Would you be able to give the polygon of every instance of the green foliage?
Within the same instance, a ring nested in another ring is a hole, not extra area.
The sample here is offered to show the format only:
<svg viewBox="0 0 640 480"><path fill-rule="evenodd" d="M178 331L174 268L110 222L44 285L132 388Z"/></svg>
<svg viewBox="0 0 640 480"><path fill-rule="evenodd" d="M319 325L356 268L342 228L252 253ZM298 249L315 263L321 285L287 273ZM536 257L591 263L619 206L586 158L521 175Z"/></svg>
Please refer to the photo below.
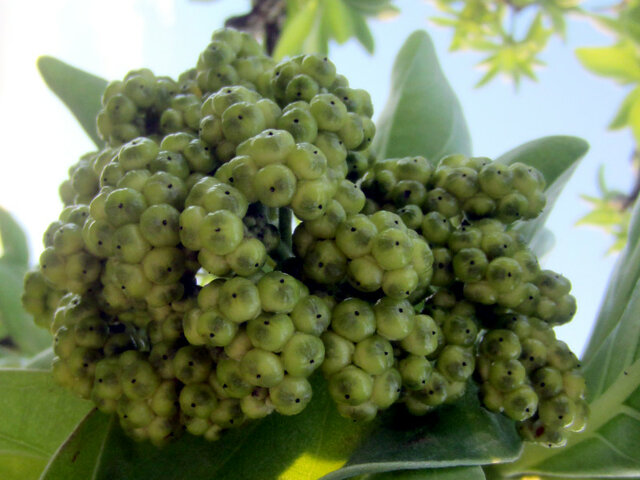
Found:
<svg viewBox="0 0 640 480"><path fill-rule="evenodd" d="M0 358L7 357L6 363L13 365L20 365L20 354L33 355L50 345L51 339L50 335L37 327L23 309L21 302L24 276L28 268L28 250L26 237L21 227L6 210L0 207L0 243L2 247L0 261L0 339L7 337L16 348L0 351Z"/></svg>
<svg viewBox="0 0 640 480"><path fill-rule="evenodd" d="M97 146L101 146L104 142L98 136L95 119L101 107L101 96L107 84L106 80L71 66L57 59L47 56L39 57L37 64L39 71L49 87L67 107L76 118L85 131Z"/></svg>
<svg viewBox="0 0 640 480"><path fill-rule="evenodd" d="M423 155L434 164L443 156L453 153L471 154L471 142L466 123L458 101L441 70L431 40L423 30L413 33L405 43L398 54L393 67L391 92L384 109L380 115L373 147L379 158L389 158L413 155Z"/></svg>
<svg viewBox="0 0 640 480"><path fill-rule="evenodd" d="M640 460L637 454L640 448L640 326L637 315L640 310L640 247L637 242L640 228L640 201L634 210L629 241L615 268L596 326L583 359L585 376L588 387L591 415L586 431L570 437L566 447L560 450L546 449L527 445L521 458L516 463L497 468L501 473L509 475L528 473L574 476L582 478L606 477L636 477L640 475Z"/></svg>
<svg viewBox="0 0 640 480"><path fill-rule="evenodd" d="M0 370L0 456L0 478L26 480L37 479L51 457L81 419L91 408L90 402L79 399L71 393L55 384L49 371L35 370Z"/></svg>
<svg viewBox="0 0 640 480"><path fill-rule="evenodd" d="M579 11L575 5L579 2L556 0L547 1L519 0L509 2L474 0L462 2L458 0L435 0L434 5L445 15L432 18L433 22L437 25L453 29L453 37L450 47L451 51L462 50L471 50L483 53L485 57L478 65L487 71L476 86L482 86L501 74L514 82L517 87L523 77L536 80L534 68L545 64L539 58L546 47L550 38L554 34L564 36L566 27L564 17L570 12Z"/></svg>
<svg viewBox="0 0 640 480"><path fill-rule="evenodd" d="M581 198L587 202L592 210L576 222L576 226L589 225L603 230L614 238L613 243L607 253L612 253L621 251L626 244L631 216L631 212L625 207L626 195L618 190L611 190L607 187L604 175L604 166L601 166L598 178L599 196L594 196L582 195Z"/></svg>
<svg viewBox="0 0 640 480"><path fill-rule="evenodd" d="M287 0L287 18L280 38L275 48L273 56L277 59L302 53L328 52L330 40L334 40L341 45L346 42L354 36L370 54L374 52L374 41L366 20L371 17L384 17L397 13L397 8L392 5L393 0Z"/></svg>

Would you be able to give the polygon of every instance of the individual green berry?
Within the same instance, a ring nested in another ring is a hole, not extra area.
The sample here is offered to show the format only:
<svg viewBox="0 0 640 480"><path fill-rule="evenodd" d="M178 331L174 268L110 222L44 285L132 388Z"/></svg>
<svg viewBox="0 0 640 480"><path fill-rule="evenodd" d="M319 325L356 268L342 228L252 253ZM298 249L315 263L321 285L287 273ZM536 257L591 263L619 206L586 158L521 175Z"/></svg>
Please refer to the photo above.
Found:
<svg viewBox="0 0 640 480"><path fill-rule="evenodd" d="M218 255L225 255L230 253L238 247L243 238L243 227L242 220L231 212L227 210L220 210L215 212L207 214L202 220L199 236L200 244L205 246Z"/></svg>
<svg viewBox="0 0 640 480"><path fill-rule="evenodd" d="M377 233L377 228L367 216L361 214L357 214L349 217L346 221L339 225L336 232L335 239L336 244L347 257L352 259L360 257L370 252Z"/></svg>
<svg viewBox="0 0 640 480"><path fill-rule="evenodd" d="M246 382L256 386L268 388L275 386L283 380L284 376L283 361L274 353L259 348L255 348L248 351L244 356L240 362L240 370L242 375Z"/></svg>
<svg viewBox="0 0 640 480"><path fill-rule="evenodd" d="M434 245L446 245L450 236L452 231L452 227L447 217L436 211L433 211L426 214L423 219L421 228L423 237L429 242Z"/></svg>
<svg viewBox="0 0 640 480"><path fill-rule="evenodd" d="M315 281L322 284L336 284L341 282L344 278L346 274L347 260L345 256L337 246L335 242L331 240L319 240L310 246L305 256L303 266L305 274Z"/></svg>
<svg viewBox="0 0 640 480"><path fill-rule="evenodd" d="M240 361L232 359L220 359L216 365L215 374L215 381L213 383L214 375L209 376L208 380L214 389L219 386L225 398L242 398L250 394L253 389L251 382L246 380L242 371ZM215 382L217 385L213 386Z"/></svg>
<svg viewBox="0 0 640 480"><path fill-rule="evenodd" d="M300 286L295 278L280 272L274 271L266 274L257 282L262 309L267 312L280 313L290 313L294 308L300 297Z"/></svg>
<svg viewBox="0 0 640 480"><path fill-rule="evenodd" d="M452 265L455 276L463 282L476 282L483 279L489 263L483 251L477 248L463 248L454 255L452 261Z"/></svg>
<svg viewBox="0 0 640 480"><path fill-rule="evenodd" d="M355 298L349 298L340 303L333 309L332 316L331 327L335 333L353 342L359 342L372 335L376 329L376 316L372 307L365 301Z"/></svg>
<svg viewBox="0 0 640 480"><path fill-rule="evenodd" d="M226 108L222 114L222 129L226 139L234 143L238 144L247 139L256 135L265 129L266 125L265 119L261 109L254 104L243 102L238 102Z"/></svg>
<svg viewBox="0 0 640 480"><path fill-rule="evenodd" d="M532 388L527 385L522 385L514 390L504 394L503 399L503 403L504 413L513 420L522 421L532 417L536 412L538 408L538 397Z"/></svg>
<svg viewBox="0 0 640 480"><path fill-rule="evenodd" d="M352 342L337 334L330 331L322 333L321 338L325 346L325 358L321 366L321 368L325 376L329 376L339 371L343 368L352 363L352 356L355 350L355 346Z"/></svg>
<svg viewBox="0 0 640 480"><path fill-rule="evenodd" d="M186 384L195 383L199 383L205 381L209 374L212 364L211 359L206 349L202 347L190 346L186 346L179 349L176 353L173 360L173 365L177 379Z"/></svg>
<svg viewBox="0 0 640 480"><path fill-rule="evenodd" d="M266 248L263 242L255 238L245 238L234 251L226 255L226 260L233 271L237 274L243 276L249 276L257 272L265 263L267 255Z"/></svg>
<svg viewBox="0 0 640 480"><path fill-rule="evenodd" d="M205 310L198 318L196 328L200 336L205 339L207 344L218 347L224 347L231 343L237 332L238 328L237 323L225 318L221 313L216 310Z"/></svg>
<svg viewBox="0 0 640 480"><path fill-rule="evenodd" d="M396 402L400 396L402 385L402 377L399 371L395 368L389 368L382 373L374 377L373 390L372 388L371 402L375 404L380 409L386 409Z"/></svg>
<svg viewBox="0 0 640 480"><path fill-rule="evenodd" d="M320 336L329 326L331 319L331 311L326 302L319 297L314 295L310 295L300 299L290 314L290 318L297 331L313 335Z"/></svg>
<svg viewBox="0 0 640 480"><path fill-rule="evenodd" d="M576 410L575 404L567 395L560 394L548 399L541 399L538 408L538 412L540 419L547 428L557 429L569 427L574 421Z"/></svg>
<svg viewBox="0 0 640 480"><path fill-rule="evenodd" d="M242 277L236 277L227 280L220 290L218 302L218 307L223 315L231 321L239 324L257 317L261 311L261 295L257 286L251 281Z"/></svg>
<svg viewBox="0 0 640 480"><path fill-rule="evenodd" d="M81 319L74 325L73 330L75 342L78 345L82 347L93 348L102 348L109 335L109 329L107 323L99 317L86 317ZM57 332L56 338L60 338ZM61 340L55 343L60 344ZM60 345L57 349L61 350Z"/></svg>
<svg viewBox="0 0 640 480"><path fill-rule="evenodd" d="M120 380L123 393L130 399L139 400L149 398L156 390L160 383L160 379L155 371L149 362L142 360L137 360L123 367L120 376Z"/></svg>
<svg viewBox="0 0 640 480"><path fill-rule="evenodd" d="M347 265L347 274L349 282L359 291L368 292L373 292L382 287L382 283L384 276L384 271L370 254L350 260Z"/></svg>
<svg viewBox="0 0 640 480"><path fill-rule="evenodd" d="M521 341L522 348L522 352L520 356L520 360L526 368L527 372L531 372L547 364L547 348L544 343L537 339L533 338L526 338Z"/></svg>
<svg viewBox="0 0 640 480"><path fill-rule="evenodd" d="M105 203L105 212L110 223L116 227L131 223L137 223L141 215L148 206L142 194L133 189L125 188L120 188L112 191L107 197Z"/></svg>
<svg viewBox="0 0 640 480"><path fill-rule="evenodd" d="M376 329L377 333L389 340L402 340L410 334L414 327L414 315L413 308L407 300L395 299L388 297L383 297L376 302L373 308L375 313Z"/></svg>
<svg viewBox="0 0 640 480"><path fill-rule="evenodd" d="M371 248L371 253L381 267L386 270L392 270L404 267L409 264L411 257L411 241L406 233L398 229L388 229L379 233L374 237Z"/></svg>
<svg viewBox="0 0 640 480"><path fill-rule="evenodd" d="M321 366L325 353L324 343L316 336L303 333L295 333L289 340L284 347L281 355L282 363L287 374L296 377L306 377L310 376L312 372Z"/></svg>
<svg viewBox="0 0 640 480"><path fill-rule="evenodd" d="M255 174L254 185L258 199L265 205L271 207L282 207L287 205L291 202L296 191L297 180L294 174L289 168L284 165L277 164L275 165L268 165L262 168Z"/></svg>
<svg viewBox="0 0 640 480"><path fill-rule="evenodd" d="M509 330L503 329L495 329L486 333L482 339L480 346L480 352L492 360L505 360L516 359L520 356L522 349L520 342L516 334Z"/></svg>
<svg viewBox="0 0 640 480"><path fill-rule="evenodd" d="M448 380L455 382L464 382L470 377L474 370L475 366L475 358L471 349L455 345L446 345L440 353L437 362L437 367L441 374L445 376Z"/></svg>
<svg viewBox="0 0 640 480"><path fill-rule="evenodd" d="M159 247L153 249L147 253L142 261L142 266L145 276L151 281L157 284L166 285L172 284L178 281L182 276L185 270L185 260L183 252L177 248L169 247ZM127 291L131 294L131 288Z"/></svg>
<svg viewBox="0 0 640 480"><path fill-rule="evenodd" d="M354 365L349 365L329 377L328 384L329 393L335 402L339 404L354 405L359 405L370 399L373 391L373 380L372 376Z"/></svg>
<svg viewBox="0 0 640 480"><path fill-rule="evenodd" d="M447 316L441 326L445 338L447 343L467 347L472 346L476 340L478 332L478 327L476 322L473 318L466 316L452 314Z"/></svg>
<svg viewBox="0 0 640 480"><path fill-rule="evenodd" d="M512 291L520 283L522 276L522 270L518 262L513 259L506 257L500 257L491 261L488 266L486 272L486 277L491 286L499 293L504 293Z"/></svg>
<svg viewBox="0 0 640 480"><path fill-rule="evenodd" d="M143 237L154 247L172 247L177 245L180 241L180 237L178 232L180 220L180 212L173 207L167 204L158 204L151 206L144 211L140 218L140 231Z"/></svg>
<svg viewBox="0 0 640 480"><path fill-rule="evenodd" d="M533 387L541 400L549 399L563 392L563 377L561 372L555 368L551 367L542 367L533 372L531 376L531 382Z"/></svg>
<svg viewBox="0 0 640 480"><path fill-rule="evenodd" d="M388 369L392 367L394 362L393 348L389 341L377 335L374 335L361 341L356 344L353 359L354 364L361 368L368 373L375 375L380 375Z"/></svg>
<svg viewBox="0 0 640 480"><path fill-rule="evenodd" d="M433 369L431 362L426 357L411 354L399 361L398 369L402 377L402 384L407 388L411 390L417 390L423 387L429 379Z"/></svg>
<svg viewBox="0 0 640 480"><path fill-rule="evenodd" d="M180 392L179 397L180 408L183 413L192 417L204 418L208 418L216 407L218 402L214 392L208 384L204 383L192 383L194 384L185 385Z"/></svg>
<svg viewBox="0 0 640 480"><path fill-rule="evenodd" d="M224 429L241 427L246 419L240 407L240 401L237 399L225 399L220 401L217 408L213 410L210 416L210 420L216 425Z"/></svg>
<svg viewBox="0 0 640 480"><path fill-rule="evenodd" d="M269 398L275 409L279 413L283 415L295 415L303 411L311 400L312 394L312 389L310 383L304 378L299 378L286 375L279 384L269 389Z"/></svg>
<svg viewBox="0 0 640 480"><path fill-rule="evenodd" d="M328 184L326 177L314 180L302 181L298 182L297 189L291 201L291 207L295 215L301 220L313 220L322 216L327 208L333 194L331 185Z"/></svg>
<svg viewBox="0 0 640 480"><path fill-rule="evenodd" d="M263 314L247 322L246 330L251 342L255 347L274 352L280 352L284 347L288 340L293 336L295 328L291 319L288 315L282 314L275 314L273 315Z"/></svg>
<svg viewBox="0 0 640 480"><path fill-rule="evenodd" d="M244 195L237 189L227 184L220 183L210 187L202 197L202 205L210 212L214 212L220 210L227 210L239 217L242 218L246 215L248 207L248 203Z"/></svg>
<svg viewBox="0 0 640 480"><path fill-rule="evenodd" d="M506 392L511 391L523 384L526 378L526 371L523 365L517 360L511 360L499 361L493 362L489 370L488 380L496 388L502 392Z"/></svg>

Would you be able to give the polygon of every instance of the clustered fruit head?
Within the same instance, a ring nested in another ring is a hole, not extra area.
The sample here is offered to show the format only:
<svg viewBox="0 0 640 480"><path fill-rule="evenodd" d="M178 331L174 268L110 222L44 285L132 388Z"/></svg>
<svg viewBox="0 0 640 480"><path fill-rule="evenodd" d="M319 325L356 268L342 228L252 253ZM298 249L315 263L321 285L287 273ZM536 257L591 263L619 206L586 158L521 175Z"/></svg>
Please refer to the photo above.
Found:
<svg viewBox="0 0 640 480"><path fill-rule="evenodd" d="M421 415L464 394L469 382L479 383L483 405L517 421L523 438L550 446L563 444L567 432L584 429L587 413L584 384L576 357L553 333L553 326L569 322L576 308L567 278L542 269L513 224L538 216L545 204L544 179L535 168L517 163L508 166L485 158L450 155L435 163L421 156L378 160L370 148L375 130L368 92L352 88L324 55L303 55L276 64L250 35L227 29L216 31L195 66L174 80L142 68L107 86L96 124L106 147L79 159L59 189L65 208L46 231L39 268L26 276L23 303L39 324L54 334L53 378L82 397L91 399L102 412L115 413L129 435L161 445L186 431L215 441L222 431L270 414L297 415L309 404L313 392L308 378L319 369L340 414L355 421L367 421L397 402L403 402L411 413ZM291 236L292 213L297 225Z"/></svg>

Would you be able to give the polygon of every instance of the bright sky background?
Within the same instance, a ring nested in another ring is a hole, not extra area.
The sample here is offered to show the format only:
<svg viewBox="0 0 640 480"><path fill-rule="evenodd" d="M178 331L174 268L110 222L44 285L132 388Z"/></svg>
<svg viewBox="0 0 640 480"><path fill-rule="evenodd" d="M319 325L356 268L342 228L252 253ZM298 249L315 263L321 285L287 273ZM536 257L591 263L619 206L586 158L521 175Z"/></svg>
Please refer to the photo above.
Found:
<svg viewBox="0 0 640 480"><path fill-rule="evenodd" d="M180 72L194 66L199 52L206 47L211 32L222 25L227 17L248 11L249 0L220 0L213 2L181 0L0 0L0 137L2 147L0 161L0 205L14 213L29 235L33 264L42 250L41 235L62 209L56 187L66 176L68 167L94 146L71 116L42 82L34 65L38 56L46 53L107 79L121 79L128 70L149 66L156 74L177 77ZM579 308L574 322L557 330L560 337L579 353L584 347L616 256L604 256L612 240L597 229L572 227L589 209L579 198L580 194L596 194L597 167L605 163L608 184L628 192L633 181L629 161L633 143L628 132L610 132L605 129L625 94L625 89L583 71L572 53L577 46L609 45L613 40L582 20L570 21L567 42L554 38L543 58L548 67L539 71L539 83L525 82L518 91L501 80L480 89L472 88L482 74L473 67L481 58L473 53L448 53L450 32L428 24L428 17L436 13L429 4L420 0L397 0L403 13L392 21L371 21L377 52L371 57L354 41L341 46L332 45L330 57L355 88L365 88L371 93L376 112L381 112L386 100L394 57L409 33L422 28L430 32L444 71L463 106L473 141L473 153L494 158L520 144L546 135L567 134L582 137L592 146L560 199L547 225L557 236L556 248L543 260L543 265L570 277Z"/></svg>

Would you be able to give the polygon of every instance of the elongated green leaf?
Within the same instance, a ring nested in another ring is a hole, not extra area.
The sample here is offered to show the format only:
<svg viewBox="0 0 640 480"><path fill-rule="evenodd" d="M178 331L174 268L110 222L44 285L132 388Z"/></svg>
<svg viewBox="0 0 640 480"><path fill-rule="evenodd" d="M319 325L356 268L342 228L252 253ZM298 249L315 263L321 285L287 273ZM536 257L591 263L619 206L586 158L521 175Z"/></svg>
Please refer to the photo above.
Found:
<svg viewBox="0 0 640 480"><path fill-rule="evenodd" d="M85 479L95 479L96 467L100 465L105 445L115 418L100 414L95 408L80 422L71 434L60 446L42 474L41 480L62 480Z"/></svg>
<svg viewBox="0 0 640 480"><path fill-rule="evenodd" d="M351 17L348 9L345 5L342 0L324 0L324 15L326 15L331 29L332 36L341 44L347 41L353 35L353 26L351 22Z"/></svg>
<svg viewBox="0 0 640 480"><path fill-rule="evenodd" d="M352 23L355 35L359 42L364 46L368 53L372 54L374 52L375 44L373 36L363 16L353 8L348 8L348 12L351 18L351 23Z"/></svg>
<svg viewBox="0 0 640 480"><path fill-rule="evenodd" d="M372 474L368 474L354 478L354 480L484 480L485 476L481 467L454 467L450 468L439 468L419 470L404 470L384 473Z"/></svg>
<svg viewBox="0 0 640 480"><path fill-rule="evenodd" d="M337 480L351 477L358 474L400 470L488 464L515 460L519 455L522 444L512 421L503 416L492 413L481 407L478 398L477 387L470 385L464 397L454 404L445 406L424 417L416 417L408 414L401 408L391 410L384 416L381 426L375 430L353 454L345 466L338 470L325 476L322 480Z"/></svg>
<svg viewBox="0 0 640 480"><path fill-rule="evenodd" d="M69 392L54 384L50 371L11 369L4 370L0 369L0 477L4 480L27 480L37 478L51 456L91 407L89 402L77 398Z"/></svg>
<svg viewBox="0 0 640 480"><path fill-rule="evenodd" d="M6 262L3 257L0 261L0 318L12 340L20 349L23 354L30 355L36 354L51 345L51 337L49 333L35 325L32 319L23 309L21 303L21 297L23 289L23 278L27 267Z"/></svg>
<svg viewBox="0 0 640 480"><path fill-rule="evenodd" d="M374 149L380 158L389 158L416 155L423 155L436 163L442 156L453 153L471 154L471 142L466 123L459 102L440 69L433 45L427 33L423 31L418 31L411 34L401 49L394 63L391 90L386 106L380 116L374 141Z"/></svg>
<svg viewBox="0 0 640 480"><path fill-rule="evenodd" d="M29 254L27 240L26 236L23 230L10 213L0 206L0 250L3 260L10 263L27 267Z"/></svg>
<svg viewBox="0 0 640 480"><path fill-rule="evenodd" d="M603 302L583 357L585 363L591 362L593 358L599 350L606 339L618 324L627 307L637 285L640 280L640 245L638 241L640 233L640 202L636 202L631 220L627 244L616 264L611 275Z"/></svg>
<svg viewBox="0 0 640 480"><path fill-rule="evenodd" d="M639 101L640 103L640 87L637 87L631 91L623 101L618 111L609 126L610 129L618 129L626 127L630 121L630 112Z"/></svg>
<svg viewBox="0 0 640 480"><path fill-rule="evenodd" d="M287 21L273 53L273 57L278 60L288 55L294 55L301 52L301 48L314 23L318 7L318 0L309 0L303 8L301 9Z"/></svg>
<svg viewBox="0 0 640 480"><path fill-rule="evenodd" d="M69 109L95 144L100 147L103 143L98 134L96 124L96 117L101 108L101 97L107 85L107 81L99 77L69 65L55 58L47 56L41 56L36 63L44 80L49 87Z"/></svg>
<svg viewBox="0 0 640 480"><path fill-rule="evenodd" d="M576 55L584 67L589 70L598 75L612 78L621 83L628 83L640 81L640 65L637 54L634 47L631 42L626 42L610 47L585 47L576 49Z"/></svg>
<svg viewBox="0 0 640 480"><path fill-rule="evenodd" d="M583 140L575 137L565 136L550 136L526 143L500 156L496 161L507 164L518 162L533 166L542 172L546 181L545 193L547 198L547 203L541 215L535 220L523 223L518 229L528 240L532 240L538 231L542 228L558 197L577 166L578 162L586 153L589 145Z"/></svg>

